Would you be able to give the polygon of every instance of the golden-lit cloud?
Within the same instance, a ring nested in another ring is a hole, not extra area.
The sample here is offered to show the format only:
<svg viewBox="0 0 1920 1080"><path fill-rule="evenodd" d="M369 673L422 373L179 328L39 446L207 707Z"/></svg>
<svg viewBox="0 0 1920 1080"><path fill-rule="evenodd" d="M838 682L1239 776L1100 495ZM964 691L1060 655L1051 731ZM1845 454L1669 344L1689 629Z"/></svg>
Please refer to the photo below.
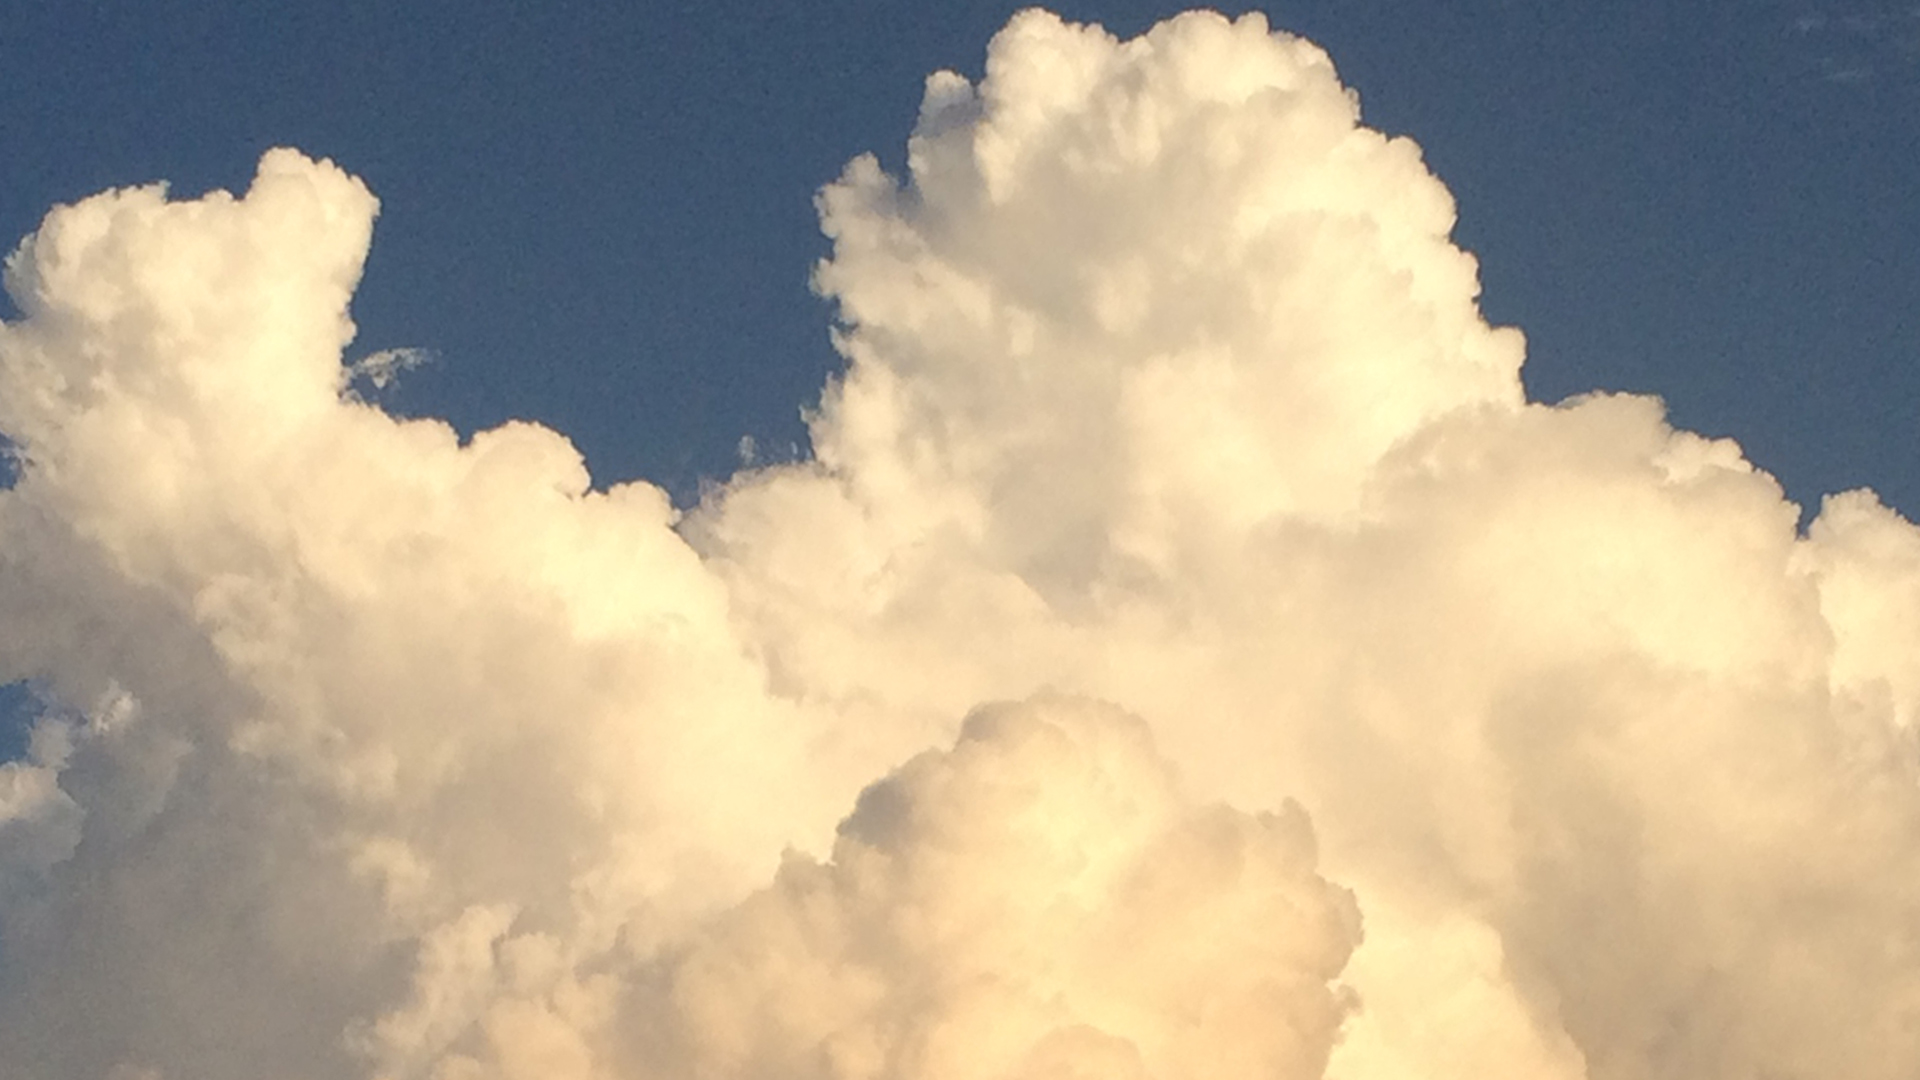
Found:
<svg viewBox="0 0 1920 1080"><path fill-rule="evenodd" d="M818 199L833 254L816 271L846 363L813 412L813 457L744 470L683 514L647 482L596 488L563 435L521 422L461 439L444 423L393 417L355 391L421 359L342 366L377 202L339 166L273 150L247 193L171 202L160 188L120 189L54 211L6 264L20 319L0 327L0 431L19 448L19 481L0 495L0 681L30 680L47 703L25 757L0 766L0 1075L21 1080L484 1080L1594 1077L1910 1077L1920 1065L1920 532L1863 491L1831 497L1810 527L1736 444L1671 429L1655 397L1525 401L1520 334L1480 316L1476 262L1450 242L1454 202L1410 141L1369 130L1325 53L1253 16L1182 15L1128 42L1033 10L994 38L982 82L932 75L902 177L860 157Z"/></svg>

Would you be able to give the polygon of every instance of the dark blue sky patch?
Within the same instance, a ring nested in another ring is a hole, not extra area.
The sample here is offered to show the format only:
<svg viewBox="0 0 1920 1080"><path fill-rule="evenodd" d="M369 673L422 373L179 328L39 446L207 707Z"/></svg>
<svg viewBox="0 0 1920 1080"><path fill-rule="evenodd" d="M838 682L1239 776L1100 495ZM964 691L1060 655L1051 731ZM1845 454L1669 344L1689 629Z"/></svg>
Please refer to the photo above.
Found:
<svg viewBox="0 0 1920 1080"><path fill-rule="evenodd" d="M18 760L25 756L33 723L44 710L44 705L24 681L0 685L0 761Z"/></svg>

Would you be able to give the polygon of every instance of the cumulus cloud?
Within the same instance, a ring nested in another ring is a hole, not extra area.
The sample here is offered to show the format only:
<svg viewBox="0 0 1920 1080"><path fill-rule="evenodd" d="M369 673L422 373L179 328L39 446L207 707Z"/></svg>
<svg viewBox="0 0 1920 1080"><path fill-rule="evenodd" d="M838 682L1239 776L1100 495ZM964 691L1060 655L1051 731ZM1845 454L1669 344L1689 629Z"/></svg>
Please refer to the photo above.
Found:
<svg viewBox="0 0 1920 1080"><path fill-rule="evenodd" d="M969 716L952 750L925 752L861 794L826 863L792 855L772 883L705 928L671 963L641 1015L666 1020L635 1056L636 1075L760 1077L1318 1077L1348 1002L1332 984L1357 939L1358 915L1350 895L1315 874L1312 833L1298 805L1256 815L1183 800L1141 721L1097 702L1043 696L1022 704L985 707Z"/></svg>
<svg viewBox="0 0 1920 1080"><path fill-rule="evenodd" d="M1865 491L1831 497L1810 527L1735 444L1671 429L1654 397L1525 401L1520 334L1484 323L1474 260L1449 242L1454 204L1411 142L1369 130L1324 53L1252 16L1183 15L1129 41L1028 11L993 39L983 81L932 75L902 178L861 157L818 200L834 253L817 271L847 364L813 413L813 458L744 469L684 515L644 481L597 489L562 435L521 423L459 439L444 423L394 418L353 392L406 358L342 363L376 200L338 166L274 150L246 193L172 202L158 187L111 192L53 212L6 264L20 320L0 327L0 430L17 448L19 479L0 496L0 680L29 680L47 708L25 756L0 771L0 1074L30 1080L857 1078L1196 1077L1902 1077L1920 1068L1920 533Z"/></svg>

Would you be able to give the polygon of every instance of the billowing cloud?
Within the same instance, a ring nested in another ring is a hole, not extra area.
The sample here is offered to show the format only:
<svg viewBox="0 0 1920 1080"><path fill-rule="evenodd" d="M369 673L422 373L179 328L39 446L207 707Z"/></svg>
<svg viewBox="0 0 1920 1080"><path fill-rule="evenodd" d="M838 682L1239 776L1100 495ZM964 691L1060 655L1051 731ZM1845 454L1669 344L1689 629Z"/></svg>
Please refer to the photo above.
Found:
<svg viewBox="0 0 1920 1080"><path fill-rule="evenodd" d="M817 271L848 364L813 414L814 458L743 471L683 516L645 482L596 490L564 437L524 423L460 439L443 423L390 417L352 385L402 366L343 367L350 302L377 204L335 165L274 150L244 197L124 189L55 210L6 265L20 320L0 328L0 430L19 450L19 481L0 496L0 680L29 680L47 705L24 758L0 766L0 1075L61 1080L1223 1077L1910 1077L1920 1065L1920 532L1862 491L1831 497L1804 536L1778 486L1733 444L1671 429L1653 397L1525 401L1520 334L1482 320L1474 260L1449 242L1454 206L1411 142L1369 131L1323 52L1252 17L1182 16L1130 41L1029 11L994 38L982 82L933 75L902 178L861 157L819 199L834 254Z"/></svg>
<svg viewBox="0 0 1920 1080"><path fill-rule="evenodd" d="M953 750L924 752L866 791L839 831L830 863L793 855L766 889L718 919L673 957L656 995L638 1014L667 1020L636 1047L634 1073L651 1076L1000 1078L1013 1076L1318 1077L1348 1002L1331 984L1359 936L1352 897L1315 874L1313 836L1298 805L1254 816L1222 806L1192 807L1180 796L1142 721L1098 703L1043 696L1022 705L989 706L970 715Z"/></svg>

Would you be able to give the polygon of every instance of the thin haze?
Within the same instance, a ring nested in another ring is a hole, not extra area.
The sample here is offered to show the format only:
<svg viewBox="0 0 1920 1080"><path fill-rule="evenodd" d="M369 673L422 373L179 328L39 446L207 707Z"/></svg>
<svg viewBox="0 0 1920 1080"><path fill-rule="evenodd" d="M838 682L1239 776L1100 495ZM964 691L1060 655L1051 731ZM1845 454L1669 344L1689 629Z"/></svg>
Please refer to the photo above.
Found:
<svg viewBox="0 0 1920 1080"><path fill-rule="evenodd" d="M18 481L0 496L0 680L29 684L40 708L27 749L0 772L0 1072L11 1080L1231 1080L1911 1078L1920 1068L1920 531L1864 489L1829 496L1810 523L1738 445L1672 427L1658 398L1608 392L1529 402L1523 333L1482 316L1478 263L1452 242L1457 206L1412 141L1367 128L1326 52L1253 16L1181 15L1129 40L1032 11L993 38L982 78L932 74L900 171L860 156L817 199L831 254L815 272L845 365L810 411L811 457L738 472L684 512L646 481L598 489L563 434L521 421L472 435L377 404L419 354L346 352L378 202L341 164L274 149L244 194L173 200L158 186L122 188L53 211L6 264L17 318L0 327L0 430L17 446Z"/></svg>

